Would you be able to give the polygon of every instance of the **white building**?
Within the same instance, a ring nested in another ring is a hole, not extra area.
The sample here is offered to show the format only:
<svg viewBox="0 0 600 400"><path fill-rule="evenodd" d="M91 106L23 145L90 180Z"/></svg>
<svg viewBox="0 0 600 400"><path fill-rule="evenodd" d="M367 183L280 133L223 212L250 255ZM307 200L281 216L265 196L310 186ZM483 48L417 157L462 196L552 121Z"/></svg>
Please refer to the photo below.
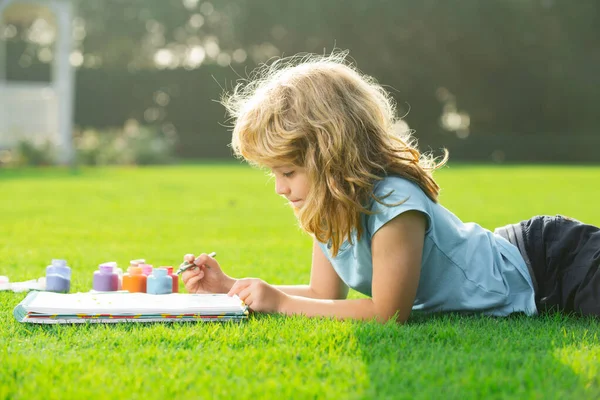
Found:
<svg viewBox="0 0 600 400"><path fill-rule="evenodd" d="M70 0L0 0L0 30L3 29L4 13L10 5L43 5L55 15L57 33L52 68L52 77L49 83L10 81L6 80L6 43L0 40L0 148L11 148L22 138L36 142L48 139L52 141L58 151L59 161L64 164L71 163L74 157L72 134L73 130L74 82L74 72L69 60L72 49L72 37L71 26L73 18L73 5Z"/></svg>

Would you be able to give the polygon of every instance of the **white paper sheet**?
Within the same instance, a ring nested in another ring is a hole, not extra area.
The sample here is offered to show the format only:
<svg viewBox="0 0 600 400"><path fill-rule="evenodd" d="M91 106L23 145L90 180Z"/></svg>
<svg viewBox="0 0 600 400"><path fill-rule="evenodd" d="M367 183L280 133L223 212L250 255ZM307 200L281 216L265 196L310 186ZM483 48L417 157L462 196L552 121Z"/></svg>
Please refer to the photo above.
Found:
<svg viewBox="0 0 600 400"><path fill-rule="evenodd" d="M81 293L63 294L48 292L39 292L32 301L24 305L25 311L34 313L55 314L156 314L162 313L175 314L189 313L194 314L243 313L247 308L237 296L230 297L225 294L180 294L156 295L141 293Z"/></svg>

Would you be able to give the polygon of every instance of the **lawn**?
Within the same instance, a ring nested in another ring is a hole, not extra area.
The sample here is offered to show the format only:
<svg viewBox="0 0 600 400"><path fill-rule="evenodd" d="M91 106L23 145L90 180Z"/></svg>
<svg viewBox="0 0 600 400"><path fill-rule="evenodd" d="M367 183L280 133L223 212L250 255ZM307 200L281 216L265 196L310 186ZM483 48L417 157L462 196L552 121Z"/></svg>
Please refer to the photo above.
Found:
<svg viewBox="0 0 600 400"><path fill-rule="evenodd" d="M559 316L494 318L450 315L412 317L407 325L364 323L295 317L253 315L243 324L146 324L37 326L17 323L11 311L26 295L22 293L0 292L0 399L59 398L249 398L325 398L344 399L363 398L452 399L486 398L595 399L600 397L600 320ZM222 267L234 277L257 276L273 284L309 282L311 239L297 228L293 214L274 192L273 184L263 172L234 163L164 167L83 169L75 172L58 169L24 170L0 170L0 274L17 281L41 277L51 258L65 258L73 270L72 291L90 291L93 272L101 262L115 260L124 268L130 259L145 258L153 265L179 265L183 254L216 251ZM475 221L489 229L540 214L565 214L600 226L600 166L481 166L452 164L435 174L442 188L441 202L465 221Z"/></svg>

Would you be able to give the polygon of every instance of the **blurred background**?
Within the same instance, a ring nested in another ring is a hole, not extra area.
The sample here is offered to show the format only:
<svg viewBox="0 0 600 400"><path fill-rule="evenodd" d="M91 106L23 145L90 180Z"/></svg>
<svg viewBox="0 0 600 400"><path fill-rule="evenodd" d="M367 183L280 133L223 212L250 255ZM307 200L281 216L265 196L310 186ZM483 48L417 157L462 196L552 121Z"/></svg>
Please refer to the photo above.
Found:
<svg viewBox="0 0 600 400"><path fill-rule="evenodd" d="M391 92L407 125L414 131L421 150L441 154L440 149L446 147L454 161L599 163L598 101L600 97L600 2L596 0L343 0L276 1L272 0L40 0L36 2L0 0L0 165L36 165L72 161L82 164L145 164L231 158L230 135L224 108L218 102L224 90L231 89L238 79L245 78L254 67L273 58L301 53L328 53L335 49L347 49L362 72L373 76ZM61 157L60 146L72 146Z"/></svg>

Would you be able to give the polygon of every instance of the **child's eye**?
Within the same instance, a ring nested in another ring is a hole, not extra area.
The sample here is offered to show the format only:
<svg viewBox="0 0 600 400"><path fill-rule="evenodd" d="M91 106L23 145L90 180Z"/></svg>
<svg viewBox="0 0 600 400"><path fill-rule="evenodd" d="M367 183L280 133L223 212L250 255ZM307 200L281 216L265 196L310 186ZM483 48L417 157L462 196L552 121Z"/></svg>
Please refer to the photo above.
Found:
<svg viewBox="0 0 600 400"><path fill-rule="evenodd" d="M292 176L294 176L292 175L296 172L294 171L289 171L291 172L287 172L282 174L283 176L288 178Z"/></svg>

